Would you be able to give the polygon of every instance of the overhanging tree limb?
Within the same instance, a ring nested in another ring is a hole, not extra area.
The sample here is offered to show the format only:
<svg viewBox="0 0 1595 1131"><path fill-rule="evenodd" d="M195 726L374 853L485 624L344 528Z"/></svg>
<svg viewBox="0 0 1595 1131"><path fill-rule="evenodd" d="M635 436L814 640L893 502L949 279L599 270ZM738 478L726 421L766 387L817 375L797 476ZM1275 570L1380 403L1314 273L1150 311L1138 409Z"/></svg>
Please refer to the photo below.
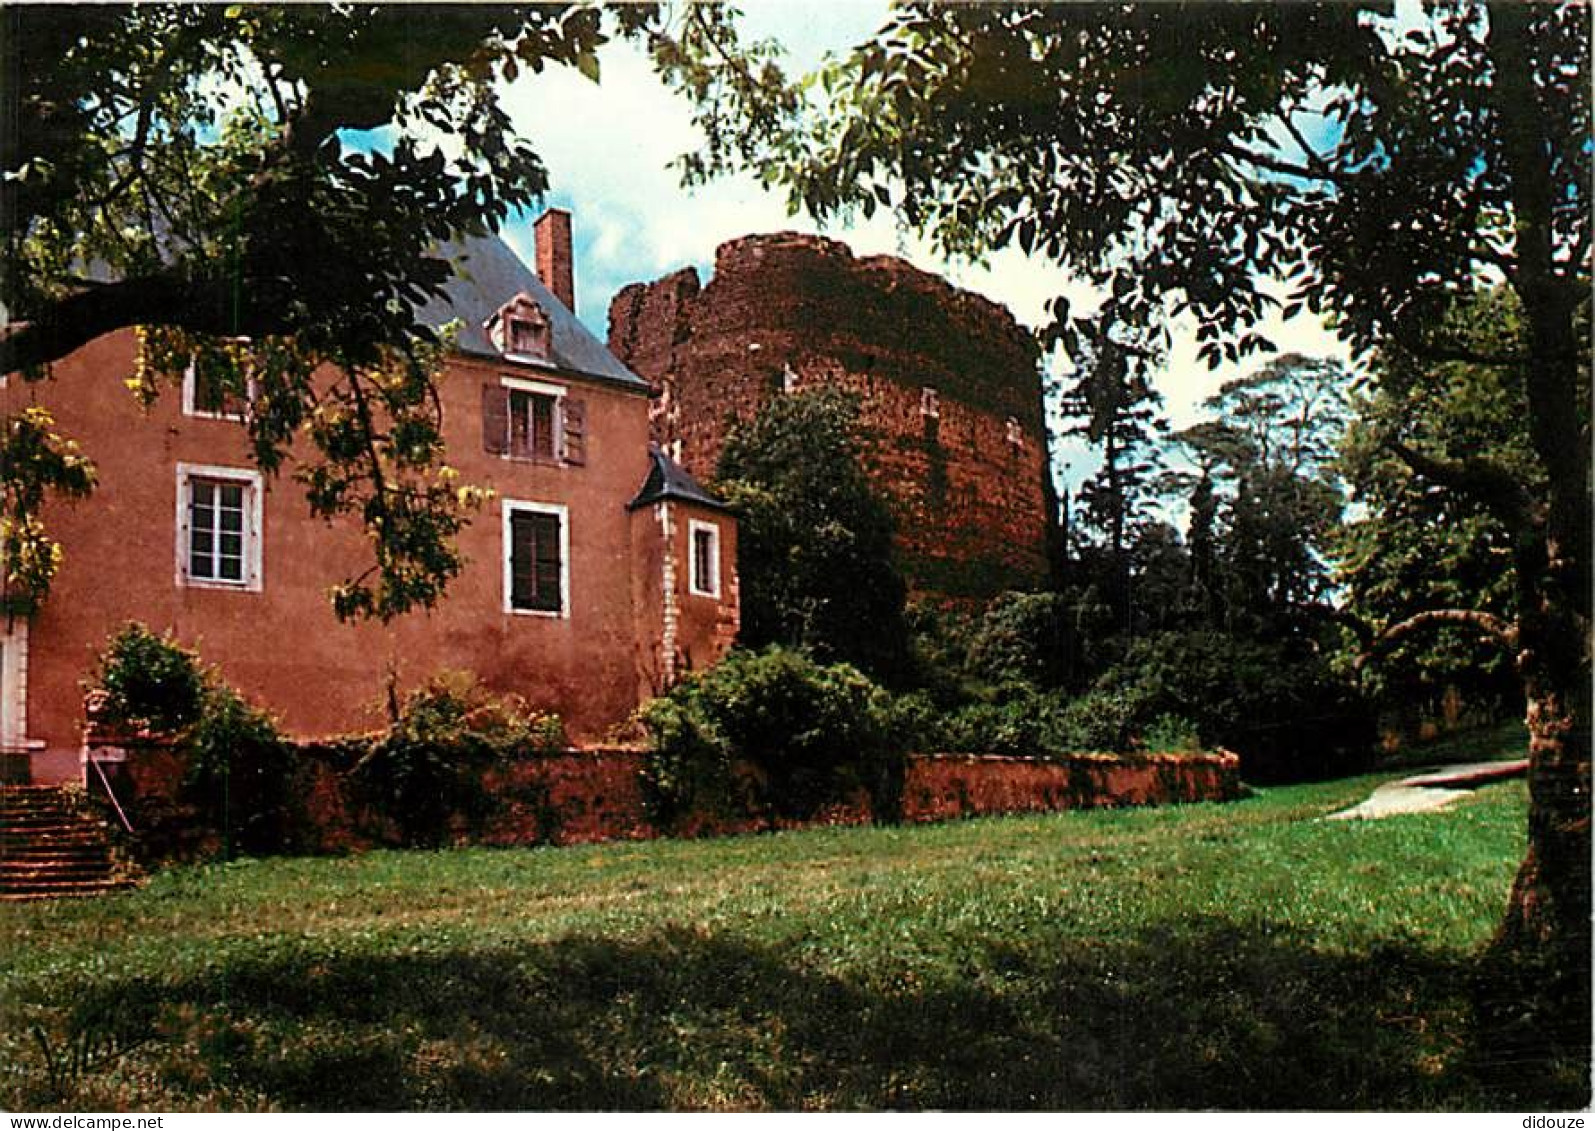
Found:
<svg viewBox="0 0 1595 1131"><path fill-rule="evenodd" d="M1492 640L1509 652L1515 652L1520 644L1517 626L1490 613L1478 610L1441 609L1421 612L1385 629L1370 642L1356 659L1355 666L1359 669L1386 653L1403 639L1418 633L1445 627L1456 627L1472 629L1482 638Z"/></svg>
<svg viewBox="0 0 1595 1131"><path fill-rule="evenodd" d="M1538 524L1539 507L1521 479L1505 468L1482 458L1451 459L1426 453L1392 437L1385 441L1385 446L1417 475L1435 484L1457 490L1482 504L1513 533L1520 533Z"/></svg>

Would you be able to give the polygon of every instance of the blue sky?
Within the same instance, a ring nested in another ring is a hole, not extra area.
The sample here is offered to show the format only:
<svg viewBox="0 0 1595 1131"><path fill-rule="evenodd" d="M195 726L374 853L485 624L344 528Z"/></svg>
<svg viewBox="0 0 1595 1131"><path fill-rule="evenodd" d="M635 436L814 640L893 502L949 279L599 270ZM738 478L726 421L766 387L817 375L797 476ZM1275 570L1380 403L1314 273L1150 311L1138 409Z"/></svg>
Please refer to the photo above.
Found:
<svg viewBox="0 0 1595 1131"><path fill-rule="evenodd" d="M572 211L578 316L600 337L606 336L608 303L618 288L693 265L707 280L718 244L747 234L791 229L821 233L848 243L857 254L894 254L1006 305L1027 327L1041 322L1047 299L1064 292L1078 311L1096 306L1096 296L1051 265L1010 249L981 266L946 261L884 214L846 225L821 228L805 215L788 216L784 198L767 192L750 177L727 178L688 192L669 162L702 144L686 103L659 83L642 51L629 44L611 44L600 53L601 81L595 84L570 69L523 76L503 90L502 102L521 132L543 156L552 181L547 203ZM781 42L797 69L812 66L827 51L844 51L881 25L889 11L884 3L847 0L788 2L745 0L745 31ZM1159 384L1174 423L1180 427L1199 418L1201 401L1241 370L1230 367L1211 372L1196 359L1194 333L1177 329L1176 344ZM1344 350L1318 321L1304 315L1283 324L1276 319L1261 326L1265 334L1285 351L1343 358ZM523 258L533 263L532 213L509 222L502 234ZM1064 452L1075 480L1095 462L1082 448Z"/></svg>

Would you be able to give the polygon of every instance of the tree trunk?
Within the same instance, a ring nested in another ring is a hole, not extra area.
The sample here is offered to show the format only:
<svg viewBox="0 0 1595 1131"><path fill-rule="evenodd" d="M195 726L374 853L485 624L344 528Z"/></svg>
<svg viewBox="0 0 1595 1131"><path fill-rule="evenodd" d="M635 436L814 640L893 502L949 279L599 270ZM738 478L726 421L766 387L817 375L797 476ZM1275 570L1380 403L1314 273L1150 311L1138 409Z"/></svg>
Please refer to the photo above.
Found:
<svg viewBox="0 0 1595 1131"><path fill-rule="evenodd" d="M1556 566L1562 556L1555 539L1520 539L1518 588L1521 602L1518 667L1524 685L1530 741L1528 846L1492 949L1494 959L1480 1003L1485 1042L1498 1051L1502 1063L1556 1074L1558 1063L1574 1065L1567 1078L1583 1081L1576 1103L1586 1103L1591 1027L1591 685L1590 622L1579 599L1567 599Z"/></svg>
<svg viewBox="0 0 1595 1131"><path fill-rule="evenodd" d="M1591 742L1587 671L1582 692L1537 686L1530 691L1527 715L1530 739L1528 850L1515 880L1506 915L1498 936L1498 944L1512 950L1542 955L1548 959L1566 959L1576 969L1589 967L1591 938L1591 827L1590 820Z"/></svg>
<svg viewBox="0 0 1595 1131"><path fill-rule="evenodd" d="M1546 62L1535 57L1535 22L1549 9L1505 2L1489 7L1489 48L1504 167L1510 177L1515 233L1515 267L1508 280L1520 299L1529 349L1524 376L1530 436L1547 485L1544 509L1532 536L1520 531L1516 555L1520 647L1518 669L1524 684L1530 740L1528 845L1497 940L1498 950L1544 972L1543 999L1588 1056L1591 922L1591 706L1590 441L1585 426L1587 346L1575 329L1577 310L1588 302L1587 282L1558 262L1558 238L1551 220L1562 198L1553 164L1559 139L1543 133L1550 114L1539 102L1545 91L1534 79Z"/></svg>

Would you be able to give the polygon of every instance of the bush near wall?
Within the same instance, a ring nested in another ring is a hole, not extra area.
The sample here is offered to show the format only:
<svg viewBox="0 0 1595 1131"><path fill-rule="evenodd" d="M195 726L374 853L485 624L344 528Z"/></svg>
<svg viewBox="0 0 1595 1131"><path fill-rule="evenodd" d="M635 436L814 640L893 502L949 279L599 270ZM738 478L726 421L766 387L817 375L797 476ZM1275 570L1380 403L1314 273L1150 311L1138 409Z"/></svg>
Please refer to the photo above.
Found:
<svg viewBox="0 0 1595 1131"><path fill-rule="evenodd" d="M758 814L773 826L779 820L803 821L862 789L871 797L875 813L890 814L907 742L893 723L891 697L850 664L819 664L801 651L771 646L758 652L734 651L709 670L692 676L638 712L652 740L643 771L652 816L666 826L697 811Z"/></svg>
<svg viewBox="0 0 1595 1131"><path fill-rule="evenodd" d="M1376 747L1374 708L1358 690L1331 672L1327 659L1304 641L1253 642L1209 630L1167 632L1135 643L1124 662L1100 678L1096 693L1132 702L1138 721L1167 715L1191 721L1204 745L1238 751L1246 780L1268 784L1343 776L1368 770Z"/></svg>
<svg viewBox="0 0 1595 1131"><path fill-rule="evenodd" d="M1091 725L1117 734L1127 716L1098 703L1070 704L1034 723L1034 704L1016 702L937 734L934 711L888 695L848 665L819 665L797 652L740 653L650 705L642 715L656 742L651 749L568 750L556 719L530 712L517 699L489 694L466 675L441 675L394 703L394 718L386 732L312 744L286 743L266 716L207 673L189 724L174 732L104 730L106 721L137 719L121 696L100 688L90 742L119 743L126 753L112 780L135 817L145 860L183 859L236 851L322 853L386 846L557 844L678 834L713 835L821 824L855 824L1118 805L1230 799L1239 792L1234 754L1055 754L1046 758L983 753L907 755L908 744L956 734L1022 751L1039 736L1084 735ZM107 652L167 673L171 686L151 685L162 701L192 681L172 642L130 637L132 645Z"/></svg>

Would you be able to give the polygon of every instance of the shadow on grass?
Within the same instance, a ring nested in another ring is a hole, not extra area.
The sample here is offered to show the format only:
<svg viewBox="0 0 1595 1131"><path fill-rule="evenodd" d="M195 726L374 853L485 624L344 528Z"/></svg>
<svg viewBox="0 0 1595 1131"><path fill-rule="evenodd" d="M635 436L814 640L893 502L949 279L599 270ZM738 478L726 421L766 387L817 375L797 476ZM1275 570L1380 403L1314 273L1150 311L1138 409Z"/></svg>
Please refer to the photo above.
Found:
<svg viewBox="0 0 1595 1131"><path fill-rule="evenodd" d="M127 982L111 988L125 1025L146 1026L154 1039L76 1086L79 1094L51 1096L41 1071L22 1107L58 1100L135 1102L176 1107L274 1106L316 1110L872 1109L1300 1109L1559 1108L1585 1103L1578 1066L1520 1046L1503 1062L1474 1028L1477 967L1397 946L1360 958L1321 954L1294 940L1209 927L1073 949L986 945L942 967L871 970L866 979L827 974L794 950L681 929L632 944L582 936L548 944L440 955L293 959L236 966L204 980Z"/></svg>

